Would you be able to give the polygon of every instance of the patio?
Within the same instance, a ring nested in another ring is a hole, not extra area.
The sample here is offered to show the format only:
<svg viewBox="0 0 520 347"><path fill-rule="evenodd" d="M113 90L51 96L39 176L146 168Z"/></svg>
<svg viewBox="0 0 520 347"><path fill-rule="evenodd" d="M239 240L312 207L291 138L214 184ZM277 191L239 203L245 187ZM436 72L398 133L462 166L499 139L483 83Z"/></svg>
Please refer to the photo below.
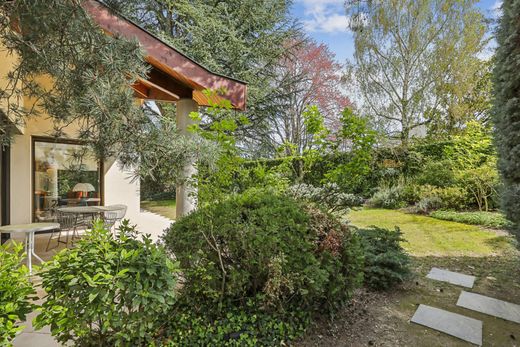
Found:
<svg viewBox="0 0 520 347"><path fill-rule="evenodd" d="M15 339L13 343L15 347L30 347L34 346L43 347L52 347L60 345L51 337L49 328L45 328L37 331L35 331L31 323L38 313L34 312L27 316L27 322L22 323L25 327L24 331ZM166 218L151 212L141 210L139 214L130 220L132 224L136 224L139 231L143 234L150 234L153 240L157 241L163 230L171 224L172 220ZM59 243L57 247L50 249L46 252L47 243L51 234L45 233L35 235L35 252L45 261L49 261L58 252L66 248L65 244ZM37 274L32 276L32 281L36 288L38 297L41 298L45 295L43 291L39 286L40 280ZM15 241L18 242L24 242L24 238L22 234L13 235L9 242ZM51 241L51 247L55 247L57 240L57 235L55 235ZM86 231L81 229L79 232L80 236ZM33 265L39 266L37 261L33 260ZM70 238L73 232L69 232ZM65 232L62 237L66 236Z"/></svg>

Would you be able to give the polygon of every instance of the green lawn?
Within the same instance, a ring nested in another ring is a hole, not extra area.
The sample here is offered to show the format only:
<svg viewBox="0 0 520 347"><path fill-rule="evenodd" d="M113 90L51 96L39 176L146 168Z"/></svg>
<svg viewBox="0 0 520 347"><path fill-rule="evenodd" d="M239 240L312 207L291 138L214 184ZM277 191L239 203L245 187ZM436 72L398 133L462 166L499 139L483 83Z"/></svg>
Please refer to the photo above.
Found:
<svg viewBox="0 0 520 347"><path fill-rule="evenodd" d="M425 216L404 213L399 211L379 209L364 209L356 211L352 211L348 216L352 224L359 227L365 227L373 225L387 228L400 227L407 242L402 245L412 256L484 256L497 255L511 249L510 237L504 232L487 230L477 226L448 221L440 220Z"/></svg>
<svg viewBox="0 0 520 347"><path fill-rule="evenodd" d="M145 201L141 201L141 208L143 209L160 215L173 220L176 218L176 204L175 200L171 199L169 200L161 200Z"/></svg>
<svg viewBox="0 0 520 347"><path fill-rule="evenodd" d="M520 260L519 253L513 246L507 233L499 230L488 230L477 226L435 219L430 217L408 214L399 211L376 209L364 209L348 214L352 224L362 227L373 225L388 228L398 225L408 242L402 244L412 256L411 264L413 277L402 285L388 292L371 292L361 291L347 308L337 314L334 325L326 321L309 330L300 346L307 347L320 345L327 346L438 346L461 347L468 346L467 342L409 322L420 303L481 320L484 326L483 337L483 346L518 346L519 334L518 324L455 306L461 291L460 287L442 282L427 279L426 275L433 266L476 276L476 282L471 291L514 303L520 304Z"/></svg>

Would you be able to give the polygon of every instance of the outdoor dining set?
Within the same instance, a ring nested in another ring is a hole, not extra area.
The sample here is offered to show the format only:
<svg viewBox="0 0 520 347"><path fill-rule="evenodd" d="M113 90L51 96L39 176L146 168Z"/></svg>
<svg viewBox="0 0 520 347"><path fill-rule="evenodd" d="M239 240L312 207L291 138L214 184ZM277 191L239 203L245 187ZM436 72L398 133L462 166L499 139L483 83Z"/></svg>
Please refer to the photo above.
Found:
<svg viewBox="0 0 520 347"><path fill-rule="evenodd" d="M117 230L117 226L126 214L127 206L122 205L98 206L84 206L64 207L56 209L56 222L22 224L8 225L0 227L0 233L25 234L25 243L27 259L27 265L30 273L32 273L32 256L41 262L44 262L35 252L35 234L45 232L50 234L45 251L55 248L62 242L66 247L73 244L75 238L79 238L79 231L87 229L91 226L94 220L98 219L102 220L106 228L107 228L115 233ZM56 245L51 246L56 235L57 235Z"/></svg>

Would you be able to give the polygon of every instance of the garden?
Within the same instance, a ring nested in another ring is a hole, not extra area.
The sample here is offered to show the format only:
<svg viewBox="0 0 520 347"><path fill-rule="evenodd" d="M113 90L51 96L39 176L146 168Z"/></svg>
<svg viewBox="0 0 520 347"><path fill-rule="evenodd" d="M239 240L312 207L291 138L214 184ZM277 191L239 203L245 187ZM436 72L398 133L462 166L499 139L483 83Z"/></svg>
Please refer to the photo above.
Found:
<svg viewBox="0 0 520 347"><path fill-rule="evenodd" d="M178 132L172 121L178 106L171 102L144 101L137 106L130 88L147 74L140 47L92 29L92 23L77 13L78 5L64 0L53 0L52 7L42 1L0 2L0 5L34 29L38 13L49 21L38 34L12 33L10 21L1 22L0 39L21 56L20 76L49 74L59 82L52 94L33 84L30 91L59 127L84 118L66 118L64 109L86 118L85 142L103 160L116 157L140 184L141 208L173 220L155 241L130 220L124 220L115 231L98 218L71 248L60 249L32 275L23 263L24 246L14 241L0 245L0 346L14 345L30 313L37 312L32 324L36 330L47 329L58 344L80 346L176 346L457 345L461 342L409 322L419 303L449 309L447 300L455 300L459 293L454 287L424 278L433 266L478 276L477 291L512 302L520 302L519 210L517 137L514 128L518 77L512 75L508 55L520 53L509 45L520 33L515 22L520 14L520 4L508 4L496 31L497 53L489 59L481 59L491 30L482 12L471 1L440 1L348 2L342 15L349 18L356 51L348 64L339 64L327 47L306 36L290 16L290 1L238 1L192 2L108 1L102 2L219 73L228 74L248 82L248 109L240 112L226 97L226 90L205 90L196 95L209 103L190 114L186 132ZM484 339L498 346L513 345L519 337L517 324L481 315L486 327ZM184 214L175 213L181 202L179 187L186 187L196 208ZM13 135L5 125L0 140L10 144ZM28 117L27 111L15 108L13 114ZM212 33L218 42L206 42ZM250 18L247 25L235 18ZM56 69L53 61L64 60Z"/></svg>

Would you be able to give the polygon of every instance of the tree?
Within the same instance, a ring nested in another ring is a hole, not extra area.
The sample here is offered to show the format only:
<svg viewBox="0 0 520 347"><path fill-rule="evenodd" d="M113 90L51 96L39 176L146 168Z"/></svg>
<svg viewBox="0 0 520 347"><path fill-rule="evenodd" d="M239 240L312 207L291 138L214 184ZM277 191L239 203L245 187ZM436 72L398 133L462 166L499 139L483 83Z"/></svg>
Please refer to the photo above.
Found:
<svg viewBox="0 0 520 347"><path fill-rule="evenodd" d="M356 115L351 108L345 108L340 117L341 127L336 140L336 155L341 145L347 145L349 154L349 158L348 162L339 164L334 168L325 174L325 179L340 186L344 191L360 193L364 189L363 185L370 171L370 166L372 161L374 146L377 140L377 134L371 127L367 119ZM340 152L344 152L344 149Z"/></svg>
<svg viewBox="0 0 520 347"><path fill-rule="evenodd" d="M324 44L319 44L309 38L299 41L286 42L287 52L282 59L278 70L278 80L283 81L291 81L284 83L280 81L280 85L286 85L285 93L287 97L279 101L285 106L271 118L272 131L270 138L275 148L288 143L293 145L294 151L285 154L301 155L312 145L313 132L308 130L306 125L305 112L311 105L316 106L323 117L325 126L332 131L339 128L339 116L343 109L351 104L345 93L344 84L341 80L342 65L336 62L334 53Z"/></svg>
<svg viewBox="0 0 520 347"><path fill-rule="evenodd" d="M482 14L476 9L474 0L393 0L391 1L367 1L365 17L367 24L360 30L355 31L355 62L349 67L360 86L363 104L371 115L383 123L391 137L398 138L403 145L407 145L409 139L415 131L435 120L444 124L448 131L456 127L460 118L466 114L466 109L460 106L464 98L473 91L479 79L478 72L482 66L478 56L486 44L485 36L486 28ZM357 6L347 7L348 15L356 15Z"/></svg>
<svg viewBox="0 0 520 347"><path fill-rule="evenodd" d="M495 101L494 106L495 137L498 148L499 160L498 166L505 186L502 195L502 207L509 219L517 225L517 231L520 223L520 129L518 125L520 120L520 105L517 98L520 93L520 48L518 44L520 40L520 28L517 23L520 16L520 0L505 0L502 6L503 14L499 22L496 38L498 46L496 53L496 63L493 75ZM516 233L520 239L520 233Z"/></svg>
<svg viewBox="0 0 520 347"><path fill-rule="evenodd" d="M174 132L170 126L160 126L148 112L135 103L131 85L139 77L146 78L147 69L139 43L107 35L93 22L82 7L80 0L20 0L14 1L0 0L0 40L5 47L19 58L7 76L7 86L0 91L0 99L7 117L16 124L22 124L30 117L48 115L54 124L53 136L61 137L65 128L71 124L78 124L78 138L90 146L97 158L118 157L125 167L134 169L137 176L149 174L157 164L167 158L171 175L179 171L192 153L202 153L200 143L190 143ZM12 132L10 124L6 122L0 126L0 139L4 145L10 143ZM35 101L30 109L19 107L18 99L28 97ZM52 81L50 86L41 85L38 78L45 75Z"/></svg>
<svg viewBox="0 0 520 347"><path fill-rule="evenodd" d="M116 9L121 11L147 29L158 35L176 48L213 71L248 82L248 124L237 129L237 136L246 146L260 148L268 145L265 141L268 130L267 120L271 115L282 111L282 106L279 101L284 98L285 81L277 79L277 66L286 49L283 43L293 38L296 32L296 25L288 15L291 4L290 0L144 0L104 0Z"/></svg>

